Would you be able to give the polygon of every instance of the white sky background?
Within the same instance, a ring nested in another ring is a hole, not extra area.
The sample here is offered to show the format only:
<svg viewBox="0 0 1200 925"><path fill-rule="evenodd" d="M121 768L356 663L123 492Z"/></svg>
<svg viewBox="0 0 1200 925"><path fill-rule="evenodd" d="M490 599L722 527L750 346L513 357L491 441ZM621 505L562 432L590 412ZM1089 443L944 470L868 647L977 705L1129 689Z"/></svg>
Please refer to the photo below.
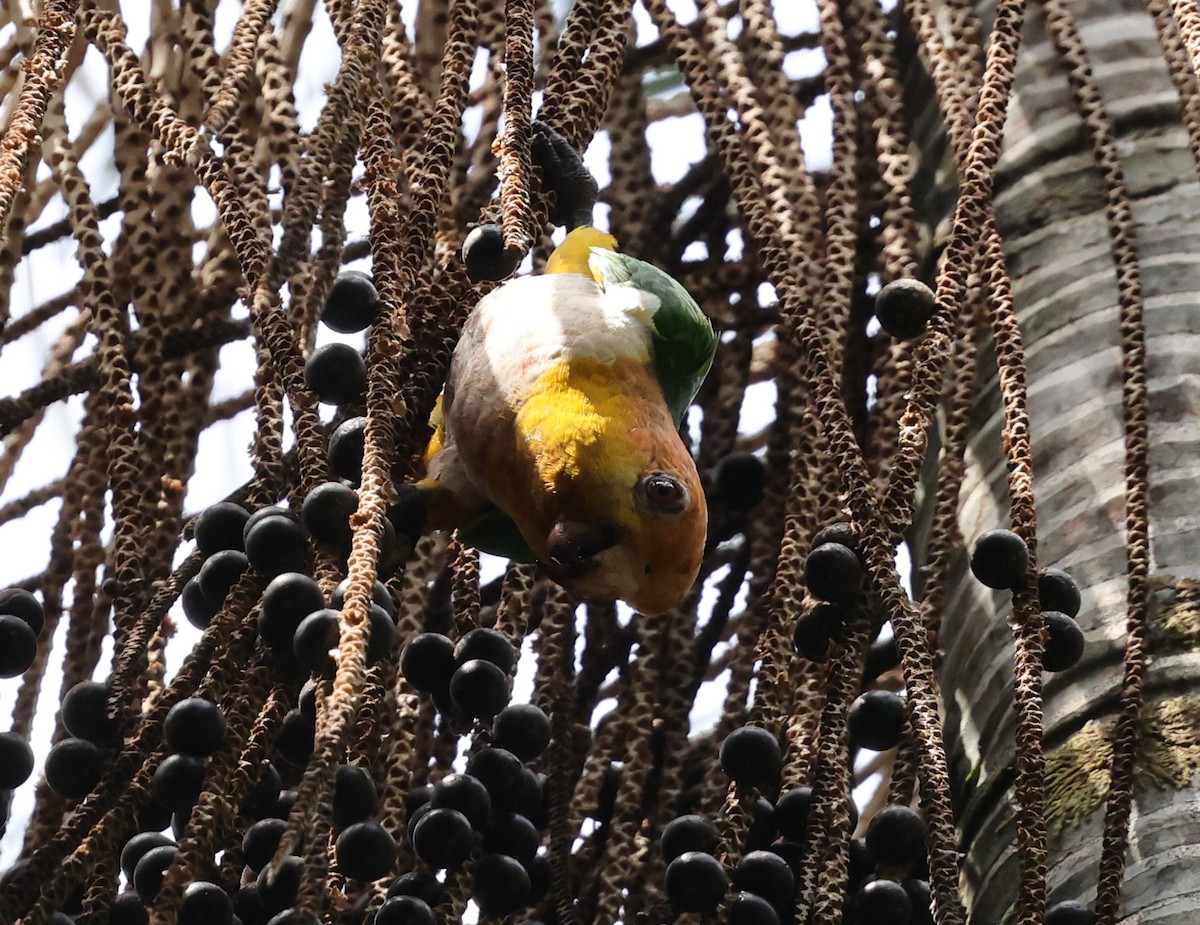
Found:
<svg viewBox="0 0 1200 925"><path fill-rule="evenodd" d="M223 497L251 475L248 450L253 434L252 412L208 428L201 437L196 474L187 487L186 512L193 513ZM51 406L0 497L1 505L64 475L74 450L74 435L82 416L82 395ZM20 520L0 525L0 588L42 571L47 562L50 533L61 506L57 501L39 507ZM70 240L38 250L18 265L12 299L13 319L72 286L80 275ZM60 626L33 735L39 762L31 779L14 794L9 830L0 846L0 870L15 859L56 710L65 619ZM340 58L323 6L318 3L312 36L306 45L295 90L303 130L313 127L324 99L325 85L334 78ZM663 184L676 181L705 154L702 120L694 114L655 123L648 132L654 177ZM4 349L0 396L13 396L40 381L45 357L76 313L72 309ZM84 63L85 80L75 78L67 94L67 117L74 133L84 124L97 99L107 92L108 74L94 48ZM224 347L212 397L215 402L241 393L252 384L254 365L249 341ZM799 128L811 167L828 167L831 125L829 101L823 96L808 111ZM96 201L106 201L116 190L110 128L81 162ZM748 389L739 427L745 432L756 432L774 417L774 384L761 383ZM780 0L775 9L781 32L788 35L817 30L817 13L811 0ZM149 0L126 0L121 5L135 51L143 48L149 27ZM176 606L177 635L168 648L168 670L173 672L198 636ZM601 131L586 153L586 162L602 186L608 181L609 138ZM220 0L216 21L218 47L226 47L241 5L233 0ZM792 78L816 73L824 63L820 52L792 52L785 63ZM358 196L347 211L348 240L361 239L368 229L364 198ZM720 708L720 690L714 687L692 714L693 729L711 724ZM6 729L20 679L0 680L0 729ZM197 224L208 224L216 215L210 201L201 193L193 211ZM639 44L655 35L647 14L635 5ZM66 216L58 198L45 210L35 229ZM523 659L516 697L527 695L532 673L531 659ZM695 16L695 5L688 0L677 0L672 4L684 22ZM342 337L322 328L317 343L338 339L361 345L362 335ZM109 247L119 228L118 215L102 223ZM89 336L72 359L90 355L95 341ZM105 676L111 652L107 642L98 673ZM416 0L401 0L411 24ZM467 113L468 130L477 124L478 114ZM596 222L605 225L607 209L599 208ZM369 271L368 260L354 265Z"/></svg>

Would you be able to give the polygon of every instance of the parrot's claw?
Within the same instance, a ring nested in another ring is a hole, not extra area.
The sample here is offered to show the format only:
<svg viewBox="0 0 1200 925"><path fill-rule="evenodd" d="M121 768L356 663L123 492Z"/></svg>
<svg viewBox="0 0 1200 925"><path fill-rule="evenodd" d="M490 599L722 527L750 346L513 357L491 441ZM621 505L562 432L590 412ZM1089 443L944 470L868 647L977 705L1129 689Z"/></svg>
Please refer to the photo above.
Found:
<svg viewBox="0 0 1200 925"><path fill-rule="evenodd" d="M555 193L555 203L550 212L550 221L571 230L582 225L590 225L599 190L597 182L584 164L581 154L560 134L543 121L532 120L531 153L533 161L542 171L542 188Z"/></svg>

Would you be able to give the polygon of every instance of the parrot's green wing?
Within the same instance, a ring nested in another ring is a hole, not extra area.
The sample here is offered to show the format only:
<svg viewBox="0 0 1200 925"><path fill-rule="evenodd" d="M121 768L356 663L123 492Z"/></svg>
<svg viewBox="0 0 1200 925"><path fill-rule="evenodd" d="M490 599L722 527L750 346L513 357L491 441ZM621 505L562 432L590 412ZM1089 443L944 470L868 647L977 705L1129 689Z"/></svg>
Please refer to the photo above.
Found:
<svg viewBox="0 0 1200 925"><path fill-rule="evenodd" d="M428 476L415 483L407 484L389 515L401 533L414 545L421 534L433 530L457 529L459 538L463 543L490 554L524 563L534 562L536 558L512 519L492 503L473 499L465 506L461 504L455 494L436 478ZM440 444L441 430L436 433Z"/></svg>
<svg viewBox="0 0 1200 925"><path fill-rule="evenodd" d="M632 287L655 296L659 304L652 310L654 369L676 427L681 425L683 417L711 367L717 346L717 339L709 320L683 286L665 272L646 262L601 248L593 247L589 266L600 278L605 289L620 285Z"/></svg>
<svg viewBox="0 0 1200 925"><path fill-rule="evenodd" d="M493 506L489 506L488 510L477 520L467 527L459 530L459 538L463 543L493 555L523 563L532 563L537 559L513 521L505 513Z"/></svg>

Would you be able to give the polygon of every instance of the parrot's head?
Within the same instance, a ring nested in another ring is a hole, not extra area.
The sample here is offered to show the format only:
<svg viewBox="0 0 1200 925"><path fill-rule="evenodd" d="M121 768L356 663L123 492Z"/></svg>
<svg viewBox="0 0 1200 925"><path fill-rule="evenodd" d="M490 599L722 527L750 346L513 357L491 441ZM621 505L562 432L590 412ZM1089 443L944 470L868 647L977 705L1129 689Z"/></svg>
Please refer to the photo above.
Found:
<svg viewBox="0 0 1200 925"><path fill-rule="evenodd" d="M545 554L540 557L548 576L579 597L623 600L645 615L657 615L677 606L696 580L703 553L707 528L707 503L693 459L673 428L636 428L625 432L619 442L623 465L582 469L574 480L545 540Z"/></svg>

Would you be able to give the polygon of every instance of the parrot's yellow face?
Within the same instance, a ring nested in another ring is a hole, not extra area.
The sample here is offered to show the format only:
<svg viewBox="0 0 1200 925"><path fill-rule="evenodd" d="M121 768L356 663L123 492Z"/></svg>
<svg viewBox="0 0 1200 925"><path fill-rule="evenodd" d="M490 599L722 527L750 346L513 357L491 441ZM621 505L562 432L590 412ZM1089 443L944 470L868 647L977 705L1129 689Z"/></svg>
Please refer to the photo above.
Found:
<svg viewBox="0 0 1200 925"><path fill-rule="evenodd" d="M551 578L579 597L624 600L644 614L657 615L677 605L695 581L702 557L707 527L706 501L695 465L664 407L658 387L641 364L619 360L612 364L579 362L560 366L543 377L518 415L516 432L521 435L520 455L530 468L519 465L504 473L493 471L493 494L515 522ZM536 484L527 483L521 473L527 471Z"/></svg>

